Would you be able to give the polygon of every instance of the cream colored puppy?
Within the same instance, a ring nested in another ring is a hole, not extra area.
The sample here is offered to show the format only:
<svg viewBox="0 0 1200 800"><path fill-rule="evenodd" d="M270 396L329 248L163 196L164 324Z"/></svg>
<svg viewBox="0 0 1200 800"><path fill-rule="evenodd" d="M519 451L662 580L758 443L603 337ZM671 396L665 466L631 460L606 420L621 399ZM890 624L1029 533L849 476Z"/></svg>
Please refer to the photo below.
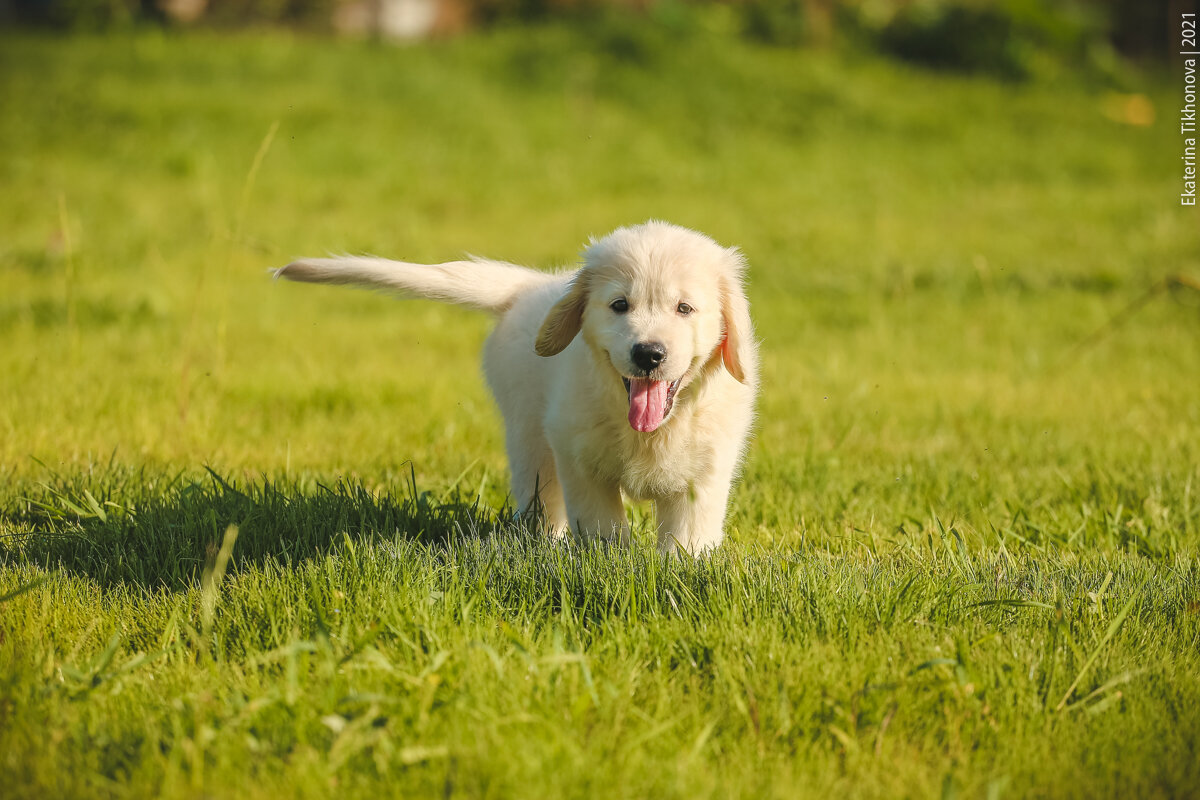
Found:
<svg viewBox="0 0 1200 800"><path fill-rule="evenodd" d="M579 270L553 275L499 262L480 260L423 265L369 258L301 259L274 273L289 280L377 287L491 311L499 320L485 347L484 371L504 418L514 500L525 513L541 511L550 530L628 541L628 526L620 494L655 501L658 523L658 544L661 551L700 554L721 543L728 496L750 432L757 381L757 350L742 281L745 265L741 255L701 234L659 221L617 230L587 246Z"/></svg>

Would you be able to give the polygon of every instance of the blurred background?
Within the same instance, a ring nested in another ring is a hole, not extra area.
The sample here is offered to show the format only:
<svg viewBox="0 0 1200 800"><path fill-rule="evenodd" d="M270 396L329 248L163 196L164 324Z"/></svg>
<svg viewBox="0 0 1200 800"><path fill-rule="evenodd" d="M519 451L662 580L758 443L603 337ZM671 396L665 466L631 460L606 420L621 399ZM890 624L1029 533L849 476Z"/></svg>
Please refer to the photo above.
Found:
<svg viewBox="0 0 1200 800"><path fill-rule="evenodd" d="M615 13L641 16L644 23L680 30L696 26L735 33L753 40L791 47L849 40L909 60L948 68L991 71L1012 75L1029 74L1039 56L1049 55L1109 68L1116 57L1162 60L1170 52L1179 14L1191 8L1185 0L1 0L0 22L65 30L109 30L133 25L196 26L224 29L268 25L315 31L363 35L392 40L417 40L450 36L489 26L559 19L590 20Z"/></svg>

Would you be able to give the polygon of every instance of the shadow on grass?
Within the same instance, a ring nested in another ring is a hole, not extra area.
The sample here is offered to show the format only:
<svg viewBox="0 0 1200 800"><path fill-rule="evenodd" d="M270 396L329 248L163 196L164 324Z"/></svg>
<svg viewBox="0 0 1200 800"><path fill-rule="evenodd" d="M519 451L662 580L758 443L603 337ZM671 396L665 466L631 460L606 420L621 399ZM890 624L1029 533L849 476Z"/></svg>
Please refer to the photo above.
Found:
<svg viewBox="0 0 1200 800"><path fill-rule="evenodd" d="M373 586L423 584L417 573L433 582L419 590L442 605L487 608L508 618L540 625L565 613L582 626L601 624L614 617L713 618L727 614L800 619L818 606L808 570L798 561L762 552L724 551L711 558L691 559L660 555L654 547L623 547L600 542L555 542L514 518L508 508L492 509L454 495L439 499L418 491L412 478L405 491L376 494L345 480L329 485L267 481L238 485L211 471L204 479L163 478L142 471L111 469L45 483L0 514L0 526L13 532L0 536L0 564L25 563L89 579L102 589L180 592L201 586L206 569L223 560L219 553L229 525L239 526L229 565L230 572L299 570L332 554L351 561ZM261 621L264 597L285 597L287 606L309 608L299 628L307 635L322 626L317 608L330 601L318 592L300 603L287 594L253 594L247 604L224 616L248 631ZM821 631L835 623L821 618Z"/></svg>
<svg viewBox="0 0 1200 800"><path fill-rule="evenodd" d="M273 482L240 486L209 470L209 477L199 480L145 475L142 471L109 470L97 485L93 475L70 479L57 477L0 514L0 523L12 532L0 538L0 563L18 561L88 576L103 587L130 583L145 589L182 589L196 583L215 554L229 525L240 528L231 567L272 560L291 565L324 555L348 538L358 541L408 539L443 546L456 539L478 537L502 528L516 529L510 509L492 509L454 495L438 501L419 491L412 477L404 494L376 494L345 480L307 492L298 485Z"/></svg>

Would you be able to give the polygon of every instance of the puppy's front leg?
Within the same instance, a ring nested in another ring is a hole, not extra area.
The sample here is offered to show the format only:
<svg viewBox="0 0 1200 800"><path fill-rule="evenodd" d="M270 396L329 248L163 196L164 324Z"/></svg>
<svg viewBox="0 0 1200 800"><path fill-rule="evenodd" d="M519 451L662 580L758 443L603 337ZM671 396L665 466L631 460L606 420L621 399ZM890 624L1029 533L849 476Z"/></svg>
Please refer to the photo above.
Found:
<svg viewBox="0 0 1200 800"><path fill-rule="evenodd" d="M629 540L629 530L619 489L616 485L609 485L593 477L584 475L572 467L560 465L558 471L565 501L569 524L576 535L584 539L597 538L627 544Z"/></svg>
<svg viewBox="0 0 1200 800"><path fill-rule="evenodd" d="M723 538L723 525L732 477L732 469L723 475L709 475L689 486L688 491L656 499L655 503L658 520L658 550L663 553L684 553L699 555L709 552L720 544Z"/></svg>

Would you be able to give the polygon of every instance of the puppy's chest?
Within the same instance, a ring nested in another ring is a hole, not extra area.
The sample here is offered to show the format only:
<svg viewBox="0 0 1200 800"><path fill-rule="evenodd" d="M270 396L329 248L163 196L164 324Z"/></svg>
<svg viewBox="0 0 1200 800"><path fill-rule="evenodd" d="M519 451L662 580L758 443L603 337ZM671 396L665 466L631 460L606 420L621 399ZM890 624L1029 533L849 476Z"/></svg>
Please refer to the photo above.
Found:
<svg viewBox="0 0 1200 800"><path fill-rule="evenodd" d="M682 434L680 429L691 426L672 426L649 434L639 433L627 427L599 431L593 452L596 456L593 466L599 476L616 483L630 496L639 499L647 499L685 492L693 482L707 472L712 461L712 444Z"/></svg>

